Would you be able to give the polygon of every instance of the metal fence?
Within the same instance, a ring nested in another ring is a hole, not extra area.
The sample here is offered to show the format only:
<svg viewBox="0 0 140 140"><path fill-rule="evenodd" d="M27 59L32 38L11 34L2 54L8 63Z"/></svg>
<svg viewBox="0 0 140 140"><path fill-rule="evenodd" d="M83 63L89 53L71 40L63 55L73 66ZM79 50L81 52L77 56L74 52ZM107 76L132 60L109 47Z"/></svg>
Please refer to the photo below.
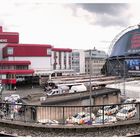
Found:
<svg viewBox="0 0 140 140"><path fill-rule="evenodd" d="M6 120L26 122L41 124L50 125L100 125L117 123L121 123L125 121L136 121L140 120L140 103L136 103L118 104L101 105L91 106L47 106L37 105L39 106L33 105L26 105L10 103L0 103L0 120Z"/></svg>

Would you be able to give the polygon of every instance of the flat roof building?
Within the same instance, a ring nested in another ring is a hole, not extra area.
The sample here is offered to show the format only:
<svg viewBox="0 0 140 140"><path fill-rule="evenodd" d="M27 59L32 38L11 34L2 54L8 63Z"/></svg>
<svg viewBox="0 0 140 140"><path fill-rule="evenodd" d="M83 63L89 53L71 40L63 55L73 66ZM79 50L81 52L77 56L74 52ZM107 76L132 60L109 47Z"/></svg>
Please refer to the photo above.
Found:
<svg viewBox="0 0 140 140"><path fill-rule="evenodd" d="M66 48L55 48L51 45L47 44L20 44L19 41L19 33L17 32L3 32L2 26L0 26L0 79L1 83L8 84L16 84L16 78L20 76L24 77L26 75L27 77L40 76L38 77L45 76L49 76L50 79L53 74L56 76L58 74L62 75L64 73L70 73L72 72L71 65L71 55L72 49ZM29 62L28 64L25 62Z"/></svg>
<svg viewBox="0 0 140 140"><path fill-rule="evenodd" d="M96 50L95 48L92 50L86 50L85 53L85 72L86 74L90 74L90 69L91 71L91 75L96 76L101 75L101 70L103 66L105 63L106 57L107 59L107 55L104 51ZM91 59L91 63L90 61Z"/></svg>

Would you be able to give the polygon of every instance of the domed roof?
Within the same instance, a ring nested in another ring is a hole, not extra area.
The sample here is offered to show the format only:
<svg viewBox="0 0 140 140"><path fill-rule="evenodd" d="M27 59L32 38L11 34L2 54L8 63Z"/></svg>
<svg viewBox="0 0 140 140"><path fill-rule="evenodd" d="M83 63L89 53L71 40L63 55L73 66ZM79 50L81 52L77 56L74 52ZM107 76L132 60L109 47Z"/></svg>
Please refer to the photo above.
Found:
<svg viewBox="0 0 140 140"><path fill-rule="evenodd" d="M111 52L110 57L122 56L126 56L132 54L137 54L139 53L140 55L140 28L138 28L127 32L120 37L115 43L112 47L112 48Z"/></svg>

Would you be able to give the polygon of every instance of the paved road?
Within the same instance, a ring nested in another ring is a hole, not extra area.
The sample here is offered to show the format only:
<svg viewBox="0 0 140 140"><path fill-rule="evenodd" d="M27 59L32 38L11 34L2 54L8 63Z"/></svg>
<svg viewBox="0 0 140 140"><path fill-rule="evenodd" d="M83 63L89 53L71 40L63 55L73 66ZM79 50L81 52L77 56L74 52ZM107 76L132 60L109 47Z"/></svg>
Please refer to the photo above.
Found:
<svg viewBox="0 0 140 140"><path fill-rule="evenodd" d="M2 99L3 99L7 96L11 95L12 94L16 94L20 95L21 98L34 93L44 93L43 89L40 87L32 87L34 88L30 87L23 87L21 88L21 86L19 89L18 87L16 91L12 90L7 90L5 89L2 93Z"/></svg>

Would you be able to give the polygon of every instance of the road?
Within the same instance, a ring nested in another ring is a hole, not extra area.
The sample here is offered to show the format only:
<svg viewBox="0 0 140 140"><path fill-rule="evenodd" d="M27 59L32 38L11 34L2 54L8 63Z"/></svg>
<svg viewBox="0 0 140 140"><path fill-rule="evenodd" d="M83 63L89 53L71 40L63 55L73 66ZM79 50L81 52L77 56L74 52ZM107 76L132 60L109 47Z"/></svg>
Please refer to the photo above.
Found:
<svg viewBox="0 0 140 140"><path fill-rule="evenodd" d="M17 90L16 91L12 90L4 90L2 93L2 99L4 99L6 97L11 95L12 94L16 94L20 95L21 98L26 97L24 96L30 95L34 93L44 93L43 89L42 88L37 86L38 87L33 87L33 88L28 86L28 87L17 88Z"/></svg>

